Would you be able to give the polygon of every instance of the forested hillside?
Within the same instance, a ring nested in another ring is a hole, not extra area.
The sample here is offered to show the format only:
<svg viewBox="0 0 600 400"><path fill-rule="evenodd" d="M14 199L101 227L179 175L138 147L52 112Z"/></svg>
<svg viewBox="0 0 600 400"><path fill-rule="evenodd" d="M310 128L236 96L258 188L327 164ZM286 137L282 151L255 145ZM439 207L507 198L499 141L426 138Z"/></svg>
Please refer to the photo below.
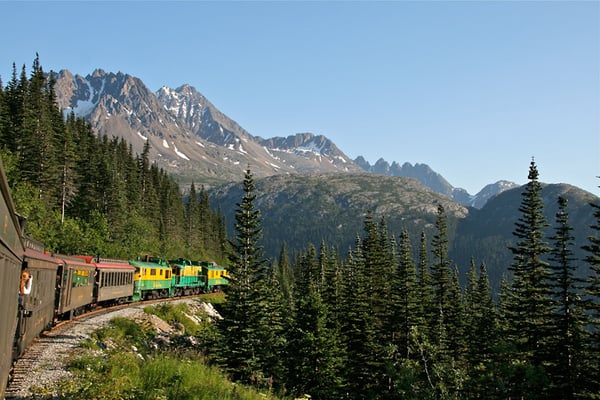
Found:
<svg viewBox="0 0 600 400"><path fill-rule="evenodd" d="M226 243L225 221L221 214L211 210L206 192L192 185L189 198L185 202L176 182L148 158L149 146L140 154L134 154L132 148L124 140L95 134L88 123L72 114L65 117L56 102L53 75L45 73L36 57L29 76L24 65L20 73L14 65L12 78L6 85L0 84L0 149L3 162L18 212L27 219L26 233L36 239L41 241L52 251L68 254L82 253L119 258L132 258L139 255L152 254L167 258L181 257L222 261Z"/></svg>
<svg viewBox="0 0 600 400"><path fill-rule="evenodd" d="M592 207L594 219L592 234L586 241L584 262L591 273L582 280L575 278L574 239L566 198L558 197L555 218L546 221L536 164L532 161L512 232L515 239L510 249L512 280L504 281L498 301L492 294L485 263L471 265L464 288L459 283L459 275L448 255L448 217L443 205L438 203L432 236L422 234L416 257L406 230L396 237L390 236L384 220L377 221L370 212L363 219L363 230L347 253L340 254L333 245L324 242L317 248L311 245L291 259L284 245L276 264L266 262L261 244L262 218L257 206L256 188L251 172L247 170L242 196L235 215L236 231L230 266L230 284L227 288L227 302L223 305L217 361L237 380L265 387L300 398L345 399L590 399L600 396L600 235L600 203ZM547 238L543 232L550 225L553 232Z"/></svg>

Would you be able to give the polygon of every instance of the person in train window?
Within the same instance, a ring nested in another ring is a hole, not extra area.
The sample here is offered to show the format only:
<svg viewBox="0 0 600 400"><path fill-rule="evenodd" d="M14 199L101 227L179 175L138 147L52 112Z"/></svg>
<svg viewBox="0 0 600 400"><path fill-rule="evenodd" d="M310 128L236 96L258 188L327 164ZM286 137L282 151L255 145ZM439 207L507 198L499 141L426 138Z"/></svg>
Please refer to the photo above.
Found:
<svg viewBox="0 0 600 400"><path fill-rule="evenodd" d="M27 269L23 269L21 277L19 291L19 299L18 303L20 308L23 308L24 299L23 297L31 293L32 285L32 277Z"/></svg>

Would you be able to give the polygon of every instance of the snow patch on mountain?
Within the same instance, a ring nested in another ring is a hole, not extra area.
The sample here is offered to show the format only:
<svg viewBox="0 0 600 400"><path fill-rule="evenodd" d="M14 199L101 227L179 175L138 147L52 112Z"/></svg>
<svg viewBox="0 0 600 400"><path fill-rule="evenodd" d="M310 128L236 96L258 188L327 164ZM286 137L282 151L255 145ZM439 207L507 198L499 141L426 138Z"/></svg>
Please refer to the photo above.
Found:
<svg viewBox="0 0 600 400"><path fill-rule="evenodd" d="M177 146L174 145L174 150L175 152L179 157L189 161L191 159L185 155L185 154L178 150Z"/></svg>

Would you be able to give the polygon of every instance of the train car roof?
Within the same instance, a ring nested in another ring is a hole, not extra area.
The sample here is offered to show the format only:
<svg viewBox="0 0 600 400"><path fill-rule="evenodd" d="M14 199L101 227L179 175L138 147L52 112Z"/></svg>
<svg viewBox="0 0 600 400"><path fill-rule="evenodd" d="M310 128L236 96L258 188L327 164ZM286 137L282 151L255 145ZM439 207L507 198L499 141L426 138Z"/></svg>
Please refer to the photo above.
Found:
<svg viewBox="0 0 600 400"><path fill-rule="evenodd" d="M222 270L226 269L225 267L217 265L202 265L203 268L210 270Z"/></svg>
<svg viewBox="0 0 600 400"><path fill-rule="evenodd" d="M137 260L131 260L130 259L129 264L134 266L137 267L150 268L167 269L171 269L170 265L165 265L152 262L141 261Z"/></svg>
<svg viewBox="0 0 600 400"><path fill-rule="evenodd" d="M126 271L130 270L131 271L135 270L135 266L129 264L113 262L102 262L98 263L94 263L97 269L102 270L109 270L109 269L122 271Z"/></svg>
<svg viewBox="0 0 600 400"><path fill-rule="evenodd" d="M25 259L34 259L41 260L53 263L58 265L64 263L60 260L45 253L46 252L41 252L33 249L27 248L24 253Z"/></svg>
<svg viewBox="0 0 600 400"><path fill-rule="evenodd" d="M91 264L86 263L85 261L79 258L75 257L68 256L62 255L54 255L54 257L61 261L67 266L75 266L79 268L90 269L95 269L95 266Z"/></svg>

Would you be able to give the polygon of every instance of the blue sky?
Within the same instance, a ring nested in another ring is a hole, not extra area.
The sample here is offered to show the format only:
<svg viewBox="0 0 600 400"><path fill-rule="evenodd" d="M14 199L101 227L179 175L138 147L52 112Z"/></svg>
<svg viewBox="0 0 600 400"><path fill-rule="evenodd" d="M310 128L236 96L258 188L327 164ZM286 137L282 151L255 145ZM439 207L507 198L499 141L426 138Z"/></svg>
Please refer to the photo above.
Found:
<svg viewBox="0 0 600 400"><path fill-rule="evenodd" d="M531 156L535 157L541 181L551 183L568 182L600 196L600 82L600 3L596 1L410 2L168 2L164 1L104 2L0 2L0 74L5 84L10 77L13 63L30 67L37 51L44 71L66 69L85 76L98 67L111 72L121 71L142 79L153 92L163 85L175 88L187 82L253 135L269 137L311 132L329 137L351 158L361 155L373 164L381 157L390 162L425 163L445 177L453 186L466 188L473 195L485 185L503 179L525 184Z"/></svg>

